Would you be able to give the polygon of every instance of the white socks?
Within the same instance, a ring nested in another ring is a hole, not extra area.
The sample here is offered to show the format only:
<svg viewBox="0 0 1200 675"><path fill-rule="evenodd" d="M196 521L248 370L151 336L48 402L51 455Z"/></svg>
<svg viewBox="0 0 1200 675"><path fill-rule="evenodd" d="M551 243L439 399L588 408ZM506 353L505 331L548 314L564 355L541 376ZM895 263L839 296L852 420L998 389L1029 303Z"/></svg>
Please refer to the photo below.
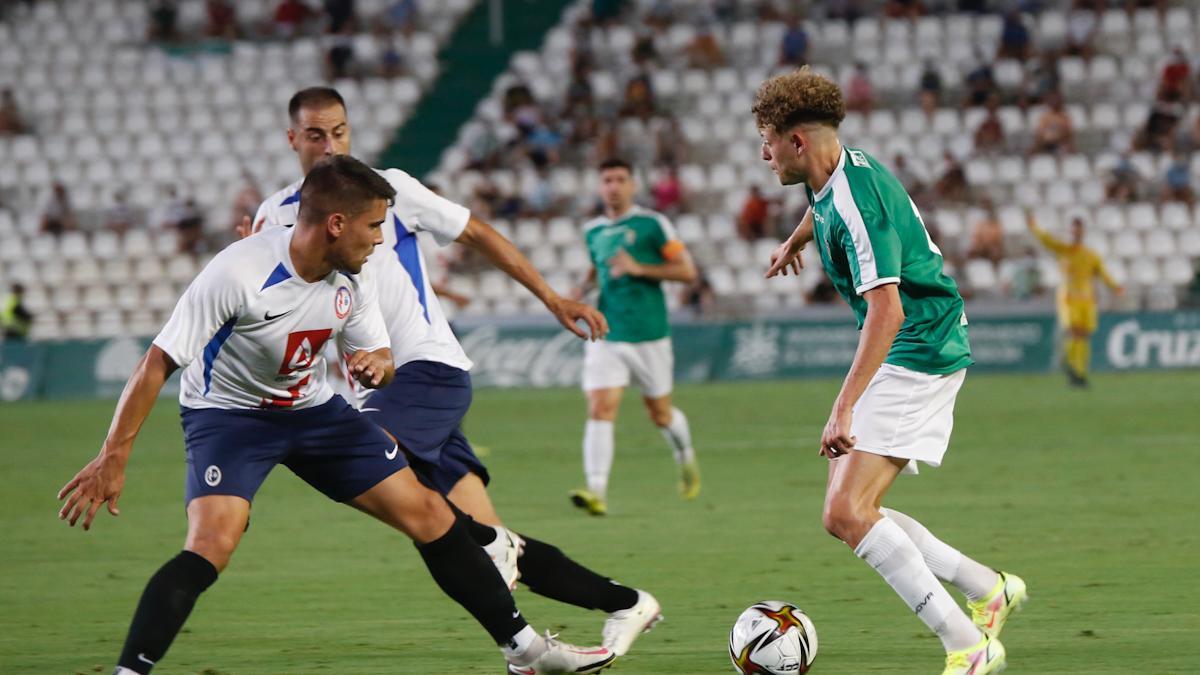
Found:
<svg viewBox="0 0 1200 675"><path fill-rule="evenodd" d="M122 667L118 666L114 671L113 675L141 675L127 668Z"/></svg>
<svg viewBox="0 0 1200 675"><path fill-rule="evenodd" d="M583 460L588 489L602 499L606 497L607 484L613 462L614 446L614 423L610 421L587 419L583 444Z"/></svg>
<svg viewBox="0 0 1200 675"><path fill-rule="evenodd" d="M855 549L854 553L872 566L897 593L925 624L939 636L947 652L969 648L980 641L981 633L957 605L948 592L934 576L917 547L900 526L887 516L876 523Z"/></svg>
<svg viewBox="0 0 1200 675"><path fill-rule="evenodd" d="M920 551L928 567L938 579L950 583L960 590L971 601L979 601L994 590L1000 578L996 571L977 562L936 538L929 530L916 520L900 512L881 507L881 513L901 527Z"/></svg>
<svg viewBox="0 0 1200 675"><path fill-rule="evenodd" d="M672 406L671 412L672 416L671 421L666 427L660 427L663 436L672 450L676 463L680 465L695 461L695 455L693 447L687 418L682 411Z"/></svg>
<svg viewBox="0 0 1200 675"><path fill-rule="evenodd" d="M508 661L517 665L524 666L533 663L545 650L545 646L541 638L531 626L526 625L522 630L512 637L509 642L501 646L501 650ZM530 648L535 646L541 648Z"/></svg>

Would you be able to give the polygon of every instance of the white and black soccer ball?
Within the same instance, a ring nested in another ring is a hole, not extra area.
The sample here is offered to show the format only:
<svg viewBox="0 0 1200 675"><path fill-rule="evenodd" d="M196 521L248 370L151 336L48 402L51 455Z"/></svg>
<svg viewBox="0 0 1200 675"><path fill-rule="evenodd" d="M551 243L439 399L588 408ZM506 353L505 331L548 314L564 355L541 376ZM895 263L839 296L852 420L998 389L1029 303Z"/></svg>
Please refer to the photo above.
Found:
<svg viewBox="0 0 1200 675"><path fill-rule="evenodd" d="M807 673L816 657L818 645L816 630L810 618L794 604L778 601L764 601L752 605L739 616L730 633L729 642L730 657L737 672L743 675L793 675Z"/></svg>

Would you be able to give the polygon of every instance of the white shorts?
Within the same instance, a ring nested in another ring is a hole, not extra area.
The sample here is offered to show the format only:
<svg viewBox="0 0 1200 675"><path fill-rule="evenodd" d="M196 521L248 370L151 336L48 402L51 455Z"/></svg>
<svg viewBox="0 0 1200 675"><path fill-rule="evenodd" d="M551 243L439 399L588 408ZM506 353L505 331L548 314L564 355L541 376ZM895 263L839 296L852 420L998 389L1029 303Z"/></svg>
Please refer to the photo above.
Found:
<svg viewBox="0 0 1200 675"><path fill-rule="evenodd" d="M918 473L917 462L924 462L934 467L939 466L947 449L953 426L953 410L957 394L965 378L966 369L943 375L926 374L891 364L883 364L870 382L853 410L851 434L857 438L856 449L874 454L912 460L904 468L903 473Z"/></svg>
<svg viewBox="0 0 1200 675"><path fill-rule="evenodd" d="M612 342L605 340L585 343L585 352L583 365L582 388L586 391L599 389L627 387L632 379L642 391L643 396L650 398L660 398L671 393L673 386L674 355L670 336L657 340L642 342Z"/></svg>

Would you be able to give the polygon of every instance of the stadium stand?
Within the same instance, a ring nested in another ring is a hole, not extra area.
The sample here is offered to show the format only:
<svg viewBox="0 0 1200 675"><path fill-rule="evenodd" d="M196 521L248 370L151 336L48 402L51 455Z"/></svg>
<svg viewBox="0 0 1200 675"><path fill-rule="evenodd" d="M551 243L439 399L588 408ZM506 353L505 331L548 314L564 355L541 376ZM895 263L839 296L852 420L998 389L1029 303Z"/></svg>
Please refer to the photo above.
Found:
<svg viewBox="0 0 1200 675"><path fill-rule="evenodd" d="M283 136L287 100L297 89L327 80L330 48L350 43L357 76L333 80L353 111L356 153L377 157L438 73L436 52L475 0L421 3L412 26L381 32L395 4L389 0L358 0L358 23L329 36L326 17L314 16L291 37L281 38L275 10L279 0L243 0L228 4L239 40L206 39L205 0L178 1L169 36L157 31L151 3L117 1L15 3L0 23L0 90L11 90L28 132L0 136L0 287L17 280L27 285L27 305L35 316L33 339L153 334L206 257L180 253L180 234L161 225L181 221L203 222L212 245L223 245L231 233L231 206L249 178L264 195L296 179L297 163ZM58 236L39 231L56 182L64 184L78 229ZM117 208L140 225L121 234L104 228ZM385 56L390 49L403 58L400 72L387 72Z"/></svg>
<svg viewBox="0 0 1200 675"><path fill-rule="evenodd" d="M779 234L803 213L803 190L781 190L759 158L759 140L749 111L755 86L776 70L806 59L854 93L842 136L898 169L963 288L977 300L1028 298L1027 287L1052 287L1059 269L1041 250L1029 254L1023 212L1031 207L1048 230L1061 232L1077 213L1089 223L1089 240L1130 290L1123 303L1157 309L1176 306L1200 259L1200 216L1191 200L1200 174L1200 121L1191 102L1197 74L1188 61L1200 43L1200 12L1190 2L1165 3L1161 10L1109 8L1095 14L1063 0L1044 1L1036 14L954 12L887 19L883 2L817 4L802 22L786 12L791 4L640 0L619 13L593 17L594 2L578 0L536 52L518 52L429 179L450 197L489 218L523 248L560 291L575 285L589 264L579 238L579 224L595 210L592 166L614 153L637 164L648 204L666 209L701 265L718 314L741 316L828 301L818 264L809 258L803 293L761 279L761 269ZM369 66L333 83L349 100L357 155L377 157L438 73L435 55L474 0L422 3L415 28L375 34L389 0L358 0L360 23L333 37L316 27L280 38L273 0L235 2L234 40L203 37L210 19L201 0L180 1L172 35L160 36L148 4L102 0L84 2L17 3L0 24L0 90L9 89L29 133L0 133L0 287L24 281L36 339L153 334L205 258L158 224L200 221L213 246L229 237L232 205L251 177L264 194L296 177L295 159L283 140L281 108L294 90L329 78L329 49L350 44L357 64L380 64L390 49L403 55L400 73ZM451 252L449 286L473 298L470 313L501 316L536 311L535 301L502 275L484 270ZM967 256L975 225L986 217L985 199L994 204L1004 255L993 259ZM751 186L762 188L768 215L761 237L737 234ZM45 214L79 222L58 236L43 232ZM834 6L866 6L855 21L829 14ZM67 187L66 202L50 199L55 181ZM139 227L107 226L132 219Z"/></svg>
<svg viewBox="0 0 1200 675"><path fill-rule="evenodd" d="M1108 257L1113 274L1131 289L1126 303L1169 309L1194 276L1200 215L1185 201L1152 202L1172 160L1138 142L1156 104L1159 74L1172 46L1192 54L1199 36L1195 6L1183 3L1157 10L1111 9L1095 14L1065 2L1051 2L1038 14L1015 15L954 13L899 20L864 16L853 22L827 17L789 24L787 14L733 3L641 2L621 18L603 23L591 20L589 2L579 1L548 36L540 52L518 53L432 177L455 199L494 211L533 258L558 271L553 281L567 286L587 269L577 240L565 235L593 210L591 166L614 151L636 162L651 206L668 167L677 162L685 199L673 215L681 236L690 245L727 313L795 307L808 301L782 284L765 285L758 273L776 238L748 241L737 238L735 222L751 185L781 200L772 229L792 226L804 209L802 190L780 190L758 156L758 137L749 111L755 85L781 67L785 42L798 27L811 64L860 95L842 127L843 137L894 167L905 157L913 180L930 188L912 191L965 291L979 298L1008 295L1018 260L966 259L972 224L983 218L982 200L997 203L1005 249L1015 253L1028 245L1023 210L1032 208L1047 228L1060 231L1074 214L1091 224L1089 242ZM1126 156L1146 186L1120 201L1110 200L1105 184L1129 147L1144 147ZM1034 46L1026 60L990 57L1000 50L1007 20L1025 25ZM1057 144L1053 153L1035 152L1041 134L1055 131L1048 111L1067 116L1072 142ZM1035 264L1040 287L1058 283L1058 267L1044 255ZM976 133L984 121L994 118L991 148L976 150ZM519 203L548 189L551 209L522 208ZM810 297L823 277L811 259L804 284ZM1200 156L1184 159L1184 182L1194 187ZM1174 121L1179 131L1193 128L1194 110ZM1172 142L1194 143L1196 134L1178 131ZM507 312L511 301L501 300L483 311ZM958 190L950 178L960 166L966 182ZM1062 93L1063 108L1052 111L1053 91ZM553 142L552 154L538 149Z"/></svg>

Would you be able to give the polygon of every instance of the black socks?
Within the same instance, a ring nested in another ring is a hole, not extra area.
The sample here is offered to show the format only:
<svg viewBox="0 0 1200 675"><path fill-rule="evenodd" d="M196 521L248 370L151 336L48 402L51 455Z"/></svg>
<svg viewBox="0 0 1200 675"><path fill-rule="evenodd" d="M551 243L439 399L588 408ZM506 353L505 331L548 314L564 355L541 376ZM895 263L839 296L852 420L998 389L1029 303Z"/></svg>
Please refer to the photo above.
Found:
<svg viewBox="0 0 1200 675"><path fill-rule="evenodd" d="M162 658L189 615L198 596L216 581L219 573L210 562L198 554L185 550L162 566L150 579L137 606L118 665L143 674L149 673L155 662Z"/></svg>
<svg viewBox="0 0 1200 675"><path fill-rule="evenodd" d="M621 585L586 568L567 557L556 547L521 534L525 542L524 552L519 560L520 580L534 592L554 600L587 609L599 609L608 613L630 608L638 601L637 591Z"/></svg>
<svg viewBox="0 0 1200 675"><path fill-rule="evenodd" d="M497 644L504 645L526 626L505 583L487 555L471 536L465 517L459 516L448 532L438 539L425 544L418 544L417 548L435 581L445 593L465 608L489 633Z"/></svg>

